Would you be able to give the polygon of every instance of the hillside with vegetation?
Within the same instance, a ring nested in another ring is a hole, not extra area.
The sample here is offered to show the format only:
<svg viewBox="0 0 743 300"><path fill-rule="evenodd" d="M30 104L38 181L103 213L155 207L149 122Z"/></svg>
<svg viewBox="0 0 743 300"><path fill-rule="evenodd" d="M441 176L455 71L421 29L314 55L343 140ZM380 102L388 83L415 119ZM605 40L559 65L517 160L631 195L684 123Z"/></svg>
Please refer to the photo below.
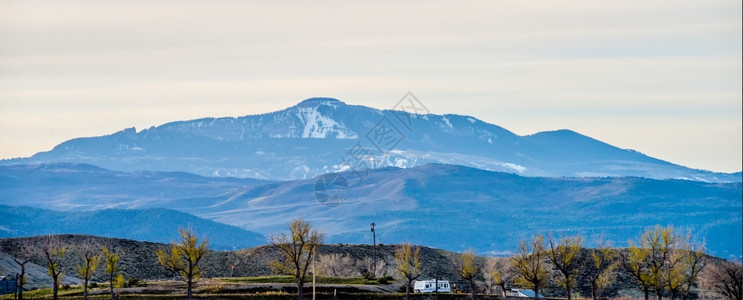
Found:
<svg viewBox="0 0 743 300"><path fill-rule="evenodd" d="M316 266L318 275L330 278L349 278L345 279L324 279L323 284L344 284L381 286L372 290L378 292L405 292L395 255L403 245L388 245L328 244L319 246ZM284 261L285 257L274 244L233 251L208 251L200 263L201 277L196 285L198 293L203 293L208 285L222 279L220 285L241 284L241 291L270 290L290 293L297 290L291 279L284 276L271 265L276 261ZM155 254L158 250L169 251L171 246L166 244L82 235L60 235L55 237L66 250L59 264L67 278L64 284L73 284L81 282L79 278L74 278L75 269L81 262L82 255L90 245L98 249L103 246L120 255L120 272L129 283L156 282L177 280L176 276L161 265ZM420 251L420 280L437 278L450 281L457 291L469 291L469 283L460 276L463 263L462 254L423 246L412 246ZM494 272L511 272L511 281L507 283L508 287L528 287L525 283L516 279L517 275L503 263L519 255L515 254L511 257L492 257L476 256L474 261L477 271L474 280L477 292L483 294L499 294L497 283L493 276ZM28 257L33 265L46 266L45 258L42 250L49 236L0 239L0 252L12 257ZM616 265L610 282L600 295L610 297L625 296L642 297L642 290L628 270ZM590 279L597 271L587 266L593 263L592 253L597 249L581 248L575 255L576 272L574 294L590 297L591 293ZM563 288L559 285L560 275L556 267L552 266L547 269L548 279L542 294L553 297L566 297ZM705 273L694 287L692 293L696 296L705 295L713 291L704 283L710 275ZM50 279L39 272L26 275L43 278L29 278L33 288L50 286ZM704 255L707 271L730 263L718 258ZM631 249L610 249L612 260L618 263ZM107 284L102 267L92 275L91 282ZM12 274L18 271L10 264L0 264L2 274ZM354 288L347 292L359 291Z"/></svg>

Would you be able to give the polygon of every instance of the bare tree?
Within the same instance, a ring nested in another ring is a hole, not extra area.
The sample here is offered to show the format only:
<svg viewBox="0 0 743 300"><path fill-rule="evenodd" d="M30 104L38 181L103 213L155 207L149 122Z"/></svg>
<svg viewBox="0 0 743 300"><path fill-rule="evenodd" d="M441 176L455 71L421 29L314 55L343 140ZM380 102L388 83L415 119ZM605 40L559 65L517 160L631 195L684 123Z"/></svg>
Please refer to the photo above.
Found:
<svg viewBox="0 0 743 300"><path fill-rule="evenodd" d="M513 267L512 257L504 257L502 258L486 258L486 265L484 271L486 278L490 278L500 291L501 297L506 298L506 291L510 285L512 285L516 276L516 272Z"/></svg>
<svg viewBox="0 0 743 300"><path fill-rule="evenodd" d="M310 224L300 218L294 220L289 224L290 230L289 234L283 233L276 235L271 234L271 244L277 247L284 255L285 260L283 262L275 261L273 265L277 269L290 274L293 274L297 283L298 291L298 298L303 300L303 287L308 268L314 258L315 253L322 244L324 239L324 233L312 228Z"/></svg>
<svg viewBox="0 0 743 300"><path fill-rule="evenodd" d="M591 285L591 295L593 300L598 300L603 290L613 282L616 276L615 271L617 267L616 258L616 254L604 237L601 237L596 243L596 247L590 250L591 256L591 260L587 262L587 267L589 271L589 278Z"/></svg>
<svg viewBox="0 0 743 300"><path fill-rule="evenodd" d="M92 240L93 239L88 238L84 242L81 248L82 263L76 266L75 270L78 276L84 280L83 300L88 300L88 286L89 280L100 264L101 260L101 257L97 247Z"/></svg>
<svg viewBox="0 0 743 300"><path fill-rule="evenodd" d="M319 273L329 276L342 277L346 277L361 276L357 269L359 266L356 260L351 257L348 253L344 254L336 253L331 253L324 255L318 255L318 259L317 262Z"/></svg>
<svg viewBox="0 0 743 300"><path fill-rule="evenodd" d="M547 268L547 262L544 243L544 235L536 235L528 245L526 241L522 240L519 248L519 252L512 258L513 266L517 271L519 275L516 280L517 283L529 288L533 290L537 299L539 296L539 292L547 283L549 272Z"/></svg>
<svg viewBox="0 0 743 300"><path fill-rule="evenodd" d="M16 286L18 291L17 298L19 300L23 300L23 294L24 286L26 282L26 264L31 263L32 255L32 251L29 245L23 245L19 250L17 255L12 256L12 260L20 267L20 272L16 281Z"/></svg>
<svg viewBox="0 0 743 300"><path fill-rule="evenodd" d="M103 256L106 266L105 273L107 278L109 282L109 290L112 300L117 300L117 293L114 292L114 285L118 275L120 275L119 261L120 257L118 253L115 253L109 250L109 248L105 246L102 247Z"/></svg>
<svg viewBox="0 0 743 300"><path fill-rule="evenodd" d="M61 269L60 262L66 251L66 247L62 246L58 236L50 235L46 237L46 241L42 247L48 273L52 277L53 283L53 299L58 299L58 291L60 282L63 276L63 270Z"/></svg>
<svg viewBox="0 0 743 300"><path fill-rule="evenodd" d="M477 275L479 270L475 262L476 256L473 249L470 248L469 250L461 255L462 266L459 269L459 275L468 282L471 290L471 299L474 300L476 296L476 288L474 280Z"/></svg>
<svg viewBox="0 0 743 300"><path fill-rule="evenodd" d="M395 272L394 268L388 265L386 261L378 257L375 264L374 260L370 257L366 257L360 260L357 260L357 268L360 270L367 270L367 272L375 272L372 274L375 278L379 278L385 276L389 274L394 274Z"/></svg>
<svg viewBox="0 0 743 300"><path fill-rule="evenodd" d="M421 264L419 255L421 249L416 247L414 251L412 246L408 243L400 245L398 250L394 253L394 257L397 264L397 270L407 281L406 286L406 299L410 300L410 292L412 282L422 275L421 268Z"/></svg>
<svg viewBox="0 0 743 300"><path fill-rule="evenodd" d="M494 279L493 274L496 269L497 259L496 257L484 257L484 264L481 270L483 276L485 280L485 292L491 294L495 294L498 288L498 284L497 286Z"/></svg>
<svg viewBox="0 0 743 300"><path fill-rule="evenodd" d="M700 274L705 267L708 261L705 251L704 244L698 244L691 242L688 236L684 239L684 243L680 247L684 253L684 259L681 265L682 267L680 277L682 283L680 291L683 300L688 300L692 288L695 284Z"/></svg>
<svg viewBox="0 0 743 300"><path fill-rule="evenodd" d="M729 299L739 300L743 300L743 266L740 261L724 261L716 263L710 264L706 271L706 275L705 286L717 292L721 295Z"/></svg>
<svg viewBox="0 0 743 300"><path fill-rule="evenodd" d="M195 234L191 228L187 229L179 229L179 241L171 243L171 251L168 253L161 249L156 252L158 262L176 275L183 277L187 284L187 298L192 300L192 290L194 281L198 279L201 273L199 264L203 257L208 253L209 249L207 238L202 239L200 244L199 239Z"/></svg>
<svg viewBox="0 0 743 300"><path fill-rule="evenodd" d="M579 264L576 258L581 251L583 242L580 236L555 238L551 232L548 237L549 250L548 248L546 252L547 257L562 276L562 280L558 280L558 284L565 288L568 300L572 300L571 289L576 283L576 278L579 268Z"/></svg>

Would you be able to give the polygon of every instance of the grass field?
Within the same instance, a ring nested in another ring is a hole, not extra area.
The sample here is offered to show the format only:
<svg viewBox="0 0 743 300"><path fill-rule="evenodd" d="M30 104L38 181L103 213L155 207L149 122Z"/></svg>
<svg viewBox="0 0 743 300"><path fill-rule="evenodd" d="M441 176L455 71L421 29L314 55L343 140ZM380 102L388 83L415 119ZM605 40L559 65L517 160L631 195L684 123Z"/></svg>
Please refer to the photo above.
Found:
<svg viewBox="0 0 743 300"><path fill-rule="evenodd" d="M246 277L225 278L224 281L232 283L290 283L292 284L296 282L293 276L287 275L281 276L268 276ZM317 284L333 284L356 285L369 285L380 284L378 280L369 280L359 277L337 277L319 276L315 279Z"/></svg>
<svg viewBox="0 0 743 300"><path fill-rule="evenodd" d="M256 277L209 278L199 280L194 286L194 297L200 299L296 299L296 286L293 276L258 276ZM348 277L350 278L321 276L316 278L317 286L317 299L333 299L333 293L337 293L340 299L399 299L405 296L391 291L400 284L393 281L380 285L377 280L369 280L359 277ZM120 299L180 299L185 298L186 288L185 283L180 281L149 281L140 286L121 289ZM69 287L60 287L58 294L60 299L82 299L83 289L80 285ZM52 299L52 288L43 288L24 292L24 299ZM95 288L88 288L89 299L110 299L108 285L100 284ZM311 281L305 284L305 295L311 295ZM13 299L13 294L0 296L0 299ZM387 285L387 290L377 289Z"/></svg>

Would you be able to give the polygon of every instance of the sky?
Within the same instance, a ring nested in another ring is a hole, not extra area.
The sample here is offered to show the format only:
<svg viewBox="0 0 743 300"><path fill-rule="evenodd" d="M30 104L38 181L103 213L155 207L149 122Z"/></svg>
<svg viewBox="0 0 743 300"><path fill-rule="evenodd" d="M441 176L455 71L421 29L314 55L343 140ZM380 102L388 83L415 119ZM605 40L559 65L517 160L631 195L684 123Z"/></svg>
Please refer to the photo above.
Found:
<svg viewBox="0 0 743 300"><path fill-rule="evenodd" d="M693 168L725 172L742 170L742 1L694 1L672 0L646 1L106 1L54 1L0 0L0 158L27 157L75 137L106 135L132 126L140 130L172 121L209 117L241 116L281 110L310 97L333 97L347 103L389 109L410 90L433 113L470 115L522 135L567 128L622 148L634 149L651 156Z"/></svg>

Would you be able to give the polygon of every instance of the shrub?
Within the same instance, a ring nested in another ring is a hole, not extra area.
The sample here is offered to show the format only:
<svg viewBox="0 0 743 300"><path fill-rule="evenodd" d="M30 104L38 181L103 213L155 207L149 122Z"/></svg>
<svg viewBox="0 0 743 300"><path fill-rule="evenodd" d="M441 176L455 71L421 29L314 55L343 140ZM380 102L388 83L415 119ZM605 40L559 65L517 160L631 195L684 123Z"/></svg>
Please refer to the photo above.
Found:
<svg viewBox="0 0 743 300"><path fill-rule="evenodd" d="M219 284L220 285L209 286L205 288L205 291L209 293L215 293L213 294L223 293L225 290L223 285Z"/></svg>
<svg viewBox="0 0 743 300"><path fill-rule="evenodd" d="M89 288L98 288L99 286L97 282L92 282L89 284Z"/></svg>
<svg viewBox="0 0 743 300"><path fill-rule="evenodd" d="M113 283L114 289L115 289L117 298L121 293L122 287L123 289L126 284L126 281L122 274L120 272Z"/></svg>
<svg viewBox="0 0 743 300"><path fill-rule="evenodd" d="M375 280L375 278L374 274L365 271L365 272L362 273L362 278L369 281L374 280Z"/></svg>
<svg viewBox="0 0 743 300"><path fill-rule="evenodd" d="M131 278L124 283L124 287L146 287L147 285L148 284L144 281L141 281L136 278Z"/></svg>
<svg viewBox="0 0 743 300"><path fill-rule="evenodd" d="M394 278L390 276L384 276L379 278L378 278L377 282L380 284L385 284L385 285L390 283L390 282L394 281Z"/></svg>

